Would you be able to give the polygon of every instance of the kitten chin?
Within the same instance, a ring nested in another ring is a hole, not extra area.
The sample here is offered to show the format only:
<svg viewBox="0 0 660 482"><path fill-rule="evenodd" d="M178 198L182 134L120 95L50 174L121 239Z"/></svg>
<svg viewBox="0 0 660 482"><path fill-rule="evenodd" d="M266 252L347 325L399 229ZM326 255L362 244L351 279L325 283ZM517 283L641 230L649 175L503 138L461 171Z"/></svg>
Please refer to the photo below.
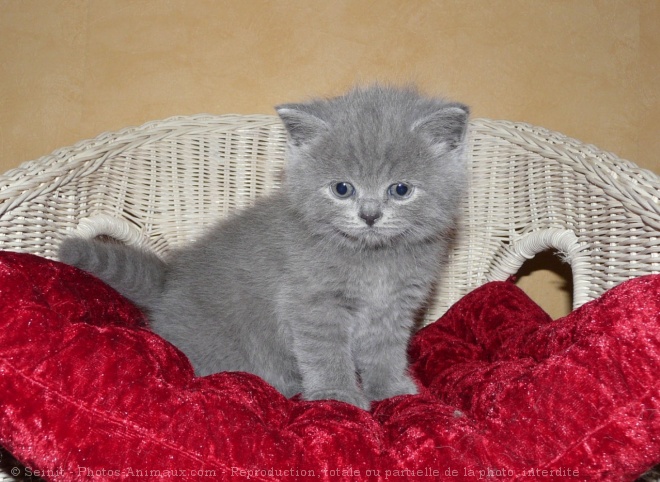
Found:
<svg viewBox="0 0 660 482"><path fill-rule="evenodd" d="M350 233L345 230L338 230L336 231L340 237L340 244L358 249L384 249L396 247L400 243L405 243L405 232L388 233L384 233L377 228L371 228Z"/></svg>
<svg viewBox="0 0 660 482"><path fill-rule="evenodd" d="M408 371L407 344L415 322L431 293L447 250L447 237L453 228L466 183L463 147L469 112L465 105L420 95L415 89L374 86L354 89L344 96L276 107L288 135L286 175L280 191L212 227L201 239L172 253L164 263L152 253L113 244L78 241L64 243L62 253L69 261L96 274L147 311L152 329L181 349L189 358L199 376L222 371L248 371L261 377L288 396L301 392L306 400L332 398L367 409L371 401L398 395L415 394L418 390Z"/></svg>

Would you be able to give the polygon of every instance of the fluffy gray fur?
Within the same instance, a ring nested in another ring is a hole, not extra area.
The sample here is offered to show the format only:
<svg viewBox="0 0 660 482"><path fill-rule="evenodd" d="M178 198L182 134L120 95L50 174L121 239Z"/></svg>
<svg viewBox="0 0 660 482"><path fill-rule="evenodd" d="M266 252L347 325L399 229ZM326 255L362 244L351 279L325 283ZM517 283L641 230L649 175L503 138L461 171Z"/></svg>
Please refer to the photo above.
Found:
<svg viewBox="0 0 660 482"><path fill-rule="evenodd" d="M225 371L246 371L260 376L288 397L301 392L306 400L337 399L368 409L370 401L418 391L408 372L406 350L416 315L425 306L444 259L465 185L463 146L469 111L461 104L422 96L413 89L375 86L354 89L342 97L276 107L288 133L288 164L282 188L256 205L219 223L198 241L171 254L168 260L122 245L72 238L62 242L60 259L95 274L148 312L152 329L182 350L190 358L198 376Z"/></svg>

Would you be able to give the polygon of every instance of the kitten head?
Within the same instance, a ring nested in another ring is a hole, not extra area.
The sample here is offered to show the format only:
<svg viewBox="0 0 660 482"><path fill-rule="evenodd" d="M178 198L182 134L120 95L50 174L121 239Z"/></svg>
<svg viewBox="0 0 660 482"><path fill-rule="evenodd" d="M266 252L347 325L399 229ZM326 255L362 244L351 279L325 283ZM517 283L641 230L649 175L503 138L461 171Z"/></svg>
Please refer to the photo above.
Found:
<svg viewBox="0 0 660 482"><path fill-rule="evenodd" d="M374 86L352 90L342 97L299 104L285 104L276 108L288 132L288 163L284 186L292 206L314 233L336 239L338 243L366 247L380 247L402 242L419 242L445 235L452 226L465 185L466 171L463 156L463 147L469 113L465 105L422 96L413 89Z"/></svg>

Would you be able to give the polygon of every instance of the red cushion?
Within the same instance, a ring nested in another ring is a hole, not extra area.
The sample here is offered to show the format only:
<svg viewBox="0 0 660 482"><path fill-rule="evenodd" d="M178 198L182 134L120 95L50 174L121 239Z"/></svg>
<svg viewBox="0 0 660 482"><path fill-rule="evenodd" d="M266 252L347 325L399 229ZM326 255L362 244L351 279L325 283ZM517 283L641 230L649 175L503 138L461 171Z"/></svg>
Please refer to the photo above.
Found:
<svg viewBox="0 0 660 482"><path fill-rule="evenodd" d="M465 297L437 322L417 333L410 347L413 372L422 385L421 395L397 397L374 404L370 413L344 403L288 400L256 376L242 373L223 373L196 379L187 359L174 347L143 327L146 320L134 306L96 279L71 267L30 255L0 252L0 443L34 471L41 469L49 480L89 480L90 475L102 478L176 476L176 480L216 479L261 480L473 480L490 475L492 480L524 480L527 475L542 476L534 480L632 480L660 459L660 276L649 276L628 281L562 319L553 321L512 283L489 283Z"/></svg>

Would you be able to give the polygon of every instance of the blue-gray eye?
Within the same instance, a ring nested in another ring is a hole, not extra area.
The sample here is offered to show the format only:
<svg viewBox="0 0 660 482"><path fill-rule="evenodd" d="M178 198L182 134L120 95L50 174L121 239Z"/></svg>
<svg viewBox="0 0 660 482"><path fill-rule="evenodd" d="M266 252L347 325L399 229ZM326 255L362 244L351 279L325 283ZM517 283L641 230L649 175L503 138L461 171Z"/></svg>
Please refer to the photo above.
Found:
<svg viewBox="0 0 660 482"><path fill-rule="evenodd" d="M340 198L347 198L351 196L354 192L354 188L350 183L344 182L337 182L332 185L332 190L335 195Z"/></svg>
<svg viewBox="0 0 660 482"><path fill-rule="evenodd" d="M409 197L412 192L412 186L405 183L397 183L391 185L388 190L390 196L401 199Z"/></svg>

